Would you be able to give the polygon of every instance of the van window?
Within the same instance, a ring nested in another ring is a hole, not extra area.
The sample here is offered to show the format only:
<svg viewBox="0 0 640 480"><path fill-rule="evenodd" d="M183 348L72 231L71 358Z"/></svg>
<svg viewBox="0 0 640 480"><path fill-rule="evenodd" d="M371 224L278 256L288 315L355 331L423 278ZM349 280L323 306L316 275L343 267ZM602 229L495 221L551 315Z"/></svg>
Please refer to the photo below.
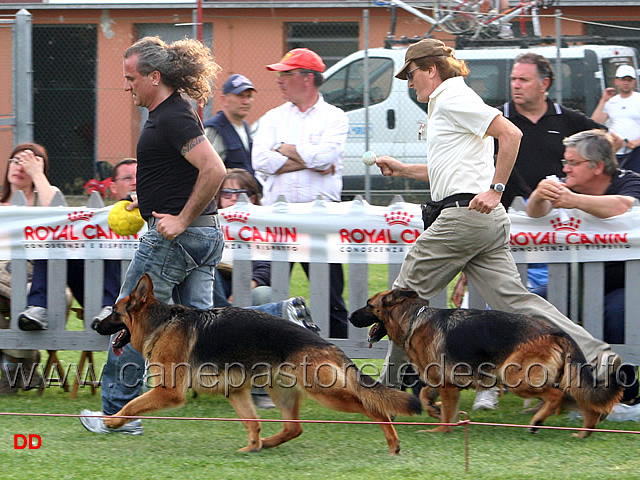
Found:
<svg viewBox="0 0 640 480"><path fill-rule="evenodd" d="M353 62L331 75L319 89L327 102L340 108L346 112L364 107L364 58ZM370 80L369 97L370 106L380 103L389 98L394 73L392 60L387 58L371 57L369 61L369 76Z"/></svg>

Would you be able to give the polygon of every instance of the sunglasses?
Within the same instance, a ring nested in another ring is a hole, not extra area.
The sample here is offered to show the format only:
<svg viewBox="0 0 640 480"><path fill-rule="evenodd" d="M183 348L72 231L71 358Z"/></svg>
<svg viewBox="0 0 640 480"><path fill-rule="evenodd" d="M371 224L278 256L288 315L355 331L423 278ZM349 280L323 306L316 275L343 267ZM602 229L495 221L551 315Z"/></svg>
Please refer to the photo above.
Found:
<svg viewBox="0 0 640 480"><path fill-rule="evenodd" d="M227 199L231 198L235 195L239 195L243 193L249 195L247 196L251 196L255 194L251 190L245 189L232 189L224 188L220 190L220 194L222 198L226 198Z"/></svg>
<svg viewBox="0 0 640 480"><path fill-rule="evenodd" d="M408 81L412 81L413 79L413 72L420 69L420 67L417 67L411 70L412 71L407 72L406 76Z"/></svg>

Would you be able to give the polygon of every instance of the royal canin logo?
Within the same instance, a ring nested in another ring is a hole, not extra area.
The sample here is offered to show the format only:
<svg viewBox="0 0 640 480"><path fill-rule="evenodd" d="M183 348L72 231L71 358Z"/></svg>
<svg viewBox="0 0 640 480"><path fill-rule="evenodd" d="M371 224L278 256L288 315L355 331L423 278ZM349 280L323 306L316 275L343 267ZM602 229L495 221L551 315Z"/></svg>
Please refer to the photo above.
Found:
<svg viewBox="0 0 640 480"><path fill-rule="evenodd" d="M247 212L226 212L221 214L226 221L230 223L233 222L239 222L245 224L247 223L249 218L251 214Z"/></svg>
<svg viewBox="0 0 640 480"><path fill-rule="evenodd" d="M393 225L399 225L408 226L415 215L404 211L392 211L383 215L388 225L392 226Z"/></svg>
<svg viewBox="0 0 640 480"><path fill-rule="evenodd" d="M579 228L582 220L571 217L567 220L563 221L560 217L550 220L552 227L557 231L577 231Z"/></svg>
<svg viewBox="0 0 640 480"><path fill-rule="evenodd" d="M510 234L510 245L516 247L523 247L547 245L554 245L560 248L570 245L582 245L588 247L596 245L629 245L628 232L615 232L609 233L605 232L597 233L579 231L582 223L581 219L574 217L570 217L563 219L559 217L554 217L549 222L554 231L521 231Z"/></svg>
<svg viewBox="0 0 640 480"><path fill-rule="evenodd" d="M69 212L68 217L69 221L73 222L82 220L88 222L92 219L94 213L89 211L78 211L70 213Z"/></svg>

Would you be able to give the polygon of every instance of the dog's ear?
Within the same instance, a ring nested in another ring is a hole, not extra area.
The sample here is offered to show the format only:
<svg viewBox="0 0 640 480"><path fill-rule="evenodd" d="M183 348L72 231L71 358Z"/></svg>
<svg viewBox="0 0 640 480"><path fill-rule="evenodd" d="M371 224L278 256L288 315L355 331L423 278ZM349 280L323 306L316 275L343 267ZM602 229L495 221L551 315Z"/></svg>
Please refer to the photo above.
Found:
<svg viewBox="0 0 640 480"><path fill-rule="evenodd" d="M137 284L134 290L131 294L131 306L135 308L139 303L145 303L150 299L154 298L153 282L149 274L145 273L140 279Z"/></svg>
<svg viewBox="0 0 640 480"><path fill-rule="evenodd" d="M390 307L394 305L402 302L408 299L418 298L418 294L414 290L406 288L399 288L390 291L383 299L383 305L386 307Z"/></svg>

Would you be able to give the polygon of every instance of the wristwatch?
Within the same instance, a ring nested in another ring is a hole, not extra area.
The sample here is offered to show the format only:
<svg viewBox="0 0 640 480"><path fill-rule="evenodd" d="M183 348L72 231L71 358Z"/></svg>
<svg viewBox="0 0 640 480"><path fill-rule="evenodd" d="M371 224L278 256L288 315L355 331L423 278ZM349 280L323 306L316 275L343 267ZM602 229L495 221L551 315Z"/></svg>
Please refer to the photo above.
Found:
<svg viewBox="0 0 640 480"><path fill-rule="evenodd" d="M492 189L499 193L505 192L504 191L505 189L505 185L501 183L495 183L497 184L492 184L490 185L490 189Z"/></svg>
<svg viewBox="0 0 640 480"><path fill-rule="evenodd" d="M283 142L277 142L272 148L272 150L279 153L279 149L283 144Z"/></svg>

